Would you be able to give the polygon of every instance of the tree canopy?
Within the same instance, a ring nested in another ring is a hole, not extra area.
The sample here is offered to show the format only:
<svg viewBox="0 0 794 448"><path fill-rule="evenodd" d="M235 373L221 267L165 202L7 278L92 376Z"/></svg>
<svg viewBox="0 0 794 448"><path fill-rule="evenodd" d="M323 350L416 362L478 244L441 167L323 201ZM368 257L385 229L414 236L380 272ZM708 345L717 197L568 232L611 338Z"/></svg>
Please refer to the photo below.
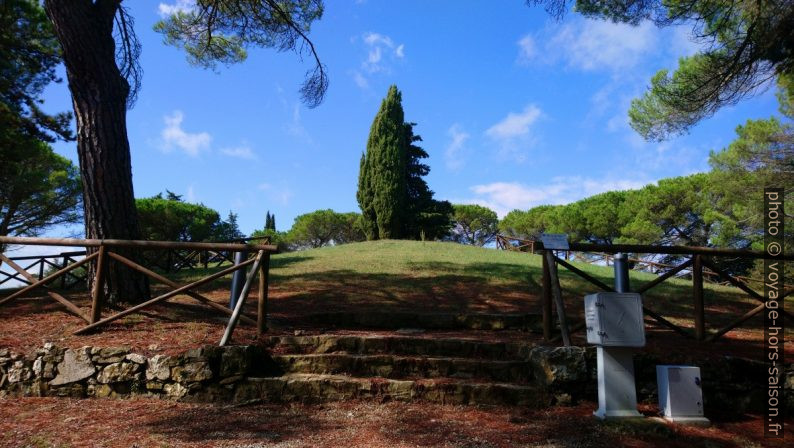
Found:
<svg viewBox="0 0 794 448"><path fill-rule="evenodd" d="M237 224L237 215L230 211L226 221L221 220L218 212L202 204L183 202L180 196L167 191L166 198L161 194L148 198L135 199L140 219L142 234L145 239L167 241L227 241L239 239L244 237Z"/></svg>
<svg viewBox="0 0 794 448"><path fill-rule="evenodd" d="M155 25L154 30L163 34L164 43L185 49L189 62L195 65L212 68L219 63L226 64L239 63L246 59L248 46L274 48L279 51L297 51L300 55L307 54L314 60L314 67L308 71L300 92L305 103L310 107L315 107L321 103L328 88L327 70L320 60L314 45L308 36L312 22L320 19L323 13L323 0L262 0L252 1L230 0L205 0L196 3L192 8L175 13Z"/></svg>
<svg viewBox="0 0 794 448"><path fill-rule="evenodd" d="M498 217L496 213L490 209L486 207L474 204L453 204L454 213L452 229L450 231L450 236L453 241L474 245L483 246L493 241L498 233Z"/></svg>
<svg viewBox="0 0 794 448"><path fill-rule="evenodd" d="M46 113L39 107L42 102L41 96L44 89L50 82L60 82L55 70L61 58L58 42L53 34L51 25L39 3L34 0L6 0L0 7L0 136L3 146L7 145L6 139L29 138L50 142L57 138L69 140L74 138L70 126L71 114L67 112L51 115Z"/></svg>
<svg viewBox="0 0 794 448"><path fill-rule="evenodd" d="M338 213L330 209L326 209L304 214L296 217L293 225L288 234L288 240L291 247L295 249L308 248L316 248L331 244L340 244L364 240L365 236L360 227L359 215L355 213Z"/></svg>
<svg viewBox="0 0 794 448"><path fill-rule="evenodd" d="M67 159L56 154L47 143L59 139L69 140L74 137L69 127L70 114L62 113L51 115L44 113L41 108L43 90L50 82L60 82L55 73L55 68L60 60L60 52L57 40L53 36L50 23L38 2L30 0L8 0L0 5L0 235L35 236L52 226L75 223L81 218L80 177L76 167Z"/></svg>
<svg viewBox="0 0 794 448"><path fill-rule="evenodd" d="M55 153L47 143L29 138L13 146L0 145L0 231L0 235L35 236L56 225L78 223L81 219L81 185L78 170L69 160Z"/></svg>
<svg viewBox="0 0 794 448"><path fill-rule="evenodd" d="M587 17L604 19L636 25L648 19L659 26L679 25L692 26L694 39L703 45L703 49L692 56L681 58L675 71L660 70L651 78L649 90L641 97L633 100L629 113L631 126L647 140L661 140L685 132L701 120L711 116L722 107L735 104L745 98L758 93L760 88L776 77L794 76L794 2L783 0L578 0L526 0L530 4L544 4L547 10L558 17L564 15L571 3L575 3L575 10Z"/></svg>

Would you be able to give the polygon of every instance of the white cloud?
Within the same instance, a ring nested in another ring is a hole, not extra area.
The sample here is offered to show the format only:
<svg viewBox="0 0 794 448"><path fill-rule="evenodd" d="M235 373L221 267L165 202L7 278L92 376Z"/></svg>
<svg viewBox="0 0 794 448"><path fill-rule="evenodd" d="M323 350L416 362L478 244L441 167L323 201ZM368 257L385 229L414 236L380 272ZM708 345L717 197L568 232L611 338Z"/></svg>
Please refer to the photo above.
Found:
<svg viewBox="0 0 794 448"><path fill-rule="evenodd" d="M188 202L193 203L197 201L197 199L195 191L194 184L192 184L188 186L187 191L185 195L185 201Z"/></svg>
<svg viewBox="0 0 794 448"><path fill-rule="evenodd" d="M158 6L158 14L163 18L170 16L179 12L183 12L185 13L193 11L195 7L195 0L177 0L175 4L171 4L161 3Z"/></svg>
<svg viewBox="0 0 794 448"><path fill-rule="evenodd" d="M521 112L517 113L511 112L503 119L486 130L485 135L498 144L499 148L497 154L500 159L507 160L511 160L520 163L526 160L527 154L527 149L533 146L537 140L537 136L531 132L531 127L542 115L541 109L531 103Z"/></svg>
<svg viewBox="0 0 794 448"><path fill-rule="evenodd" d="M382 57L381 48L379 47L374 47L370 49L368 56L367 66L372 67L371 71L377 71L381 68L377 65L380 61Z"/></svg>
<svg viewBox="0 0 794 448"><path fill-rule="evenodd" d="M541 62L552 63L562 60L570 67L587 71L603 70L617 73L637 65L642 58L654 54L657 50L660 30L647 20L636 26L599 20L578 19L562 26L547 27L540 37L527 35L519 41L519 63L527 63L533 60ZM537 47L542 47L543 51L539 51ZM536 40L543 43L537 45Z"/></svg>
<svg viewBox="0 0 794 448"><path fill-rule="evenodd" d="M531 35L526 35L517 42L519 49L519 54L518 59L519 63L524 64L528 64L537 54L537 47L535 41Z"/></svg>
<svg viewBox="0 0 794 448"><path fill-rule="evenodd" d="M359 69L352 72L353 79L358 86L363 89L369 89L369 81L365 75L371 76L378 73L390 73L392 64L399 59L404 59L405 55L405 48L404 44L395 44L394 40L390 37L379 33L371 32L362 34L361 39L366 47L367 52L366 57L361 63ZM358 38L352 38L351 42L356 43Z"/></svg>
<svg viewBox="0 0 794 448"><path fill-rule="evenodd" d="M400 59L404 58L404 44L396 45L390 37L377 33L370 32L363 35L362 39L368 48L367 58L361 65L362 70L368 73L389 72L389 66L388 61L384 60L384 54L388 54L392 55L389 59Z"/></svg>
<svg viewBox="0 0 794 448"><path fill-rule="evenodd" d="M183 151L190 156L195 157L201 152L209 149L211 141L211 136L208 132L190 133L186 132L182 127L184 116L181 111L176 110L169 116L164 116L165 128L161 131L162 145L163 151L170 152L175 147Z"/></svg>
<svg viewBox="0 0 794 448"><path fill-rule="evenodd" d="M387 36L377 33L370 32L363 35L363 39L366 44L370 46L384 45L390 47L390 48L394 46L394 44L391 38Z"/></svg>
<svg viewBox="0 0 794 448"><path fill-rule="evenodd" d="M249 160L253 160L257 158L256 155L249 146L245 145L240 145L242 146L224 148L220 150L221 153L228 156L238 158Z"/></svg>
<svg viewBox="0 0 794 448"><path fill-rule="evenodd" d="M549 182L539 185L528 185L516 182L496 182L488 184L476 185L470 188L475 196L459 202L479 204L490 208L496 212L501 218L514 209L525 210L539 205L552 204L552 205L569 203L589 196L608 191L634 189L639 188L652 182L641 179L619 179L609 178L597 179L574 176L572 177L555 177Z"/></svg>
<svg viewBox="0 0 794 448"><path fill-rule="evenodd" d="M456 123L449 128L447 133L450 138L450 142L447 146L444 154L446 165L449 170L456 171L461 169L464 164L463 151L465 142L469 139L470 135L464 130L460 124Z"/></svg>
<svg viewBox="0 0 794 448"><path fill-rule="evenodd" d="M524 111L517 113L510 112L504 119L492 126L486 131L486 135L495 140L508 140L528 135L530 126L541 116L541 110L536 106L531 104L525 107Z"/></svg>

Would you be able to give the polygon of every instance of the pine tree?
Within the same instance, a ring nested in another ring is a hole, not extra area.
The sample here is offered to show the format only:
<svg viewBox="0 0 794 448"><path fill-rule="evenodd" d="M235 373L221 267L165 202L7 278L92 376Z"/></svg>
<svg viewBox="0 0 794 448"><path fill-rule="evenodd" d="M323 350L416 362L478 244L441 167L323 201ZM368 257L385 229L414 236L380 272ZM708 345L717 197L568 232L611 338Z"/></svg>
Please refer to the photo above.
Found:
<svg viewBox="0 0 794 448"><path fill-rule="evenodd" d="M437 239L446 235L451 227L451 217L454 212L452 205L446 201L438 201L433 198L434 192L430 190L424 178L430 171L430 167L421 161L429 157L426 151L415 143L423 141L421 136L414 134L413 128L417 123L405 123L405 128L407 147L405 154L406 160L406 170L405 174L406 192L407 216L405 223L404 236L408 238L419 239Z"/></svg>

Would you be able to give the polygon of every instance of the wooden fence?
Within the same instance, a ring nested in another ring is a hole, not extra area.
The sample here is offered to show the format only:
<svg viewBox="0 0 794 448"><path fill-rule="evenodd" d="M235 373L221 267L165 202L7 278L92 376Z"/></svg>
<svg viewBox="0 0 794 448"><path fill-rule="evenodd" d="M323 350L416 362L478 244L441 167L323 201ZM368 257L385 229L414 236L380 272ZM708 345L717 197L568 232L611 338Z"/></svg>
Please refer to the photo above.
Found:
<svg viewBox="0 0 794 448"><path fill-rule="evenodd" d="M748 286L749 279L728 274L717 266L713 259L723 257L760 259L765 258L773 258L762 252L743 250L682 246L629 245L623 244L609 245L582 243L570 243L570 251L564 251L566 259L574 252L600 253L612 256L618 253L679 255L687 258L678 266L664 265L665 271L652 281L633 291L642 294L684 271L689 271L692 279L692 289L694 333L671 322L660 313L644 304L643 309L647 317L685 337L703 341L715 341L731 330L740 326L764 310L765 300L762 294ZM545 251L542 243L538 241L519 240L499 235L497 239L497 247L543 254L542 293L543 338L550 341L562 339L566 346L570 344L570 334L585 328L584 321L569 329L564 310L564 304L557 270L558 264L603 291L615 291L612 287L606 284L554 254L553 250ZM704 272L721 279L747 294L760 303L723 327L707 335L706 319L703 292ZM560 329L559 336L553 336L553 302L555 302ZM794 287L781 292L780 300L794 292ZM794 316L781 308L779 312L787 319L794 320ZM794 255L784 255L775 258L788 261L794 260Z"/></svg>
<svg viewBox="0 0 794 448"><path fill-rule="evenodd" d="M44 278L46 273L54 269L62 269L73 263L78 262L77 257L82 257L86 255L86 251L74 251L72 252L64 252L53 255L44 255L13 257L9 257L10 260L23 266L22 269L26 272L34 271L33 278L40 280ZM3 270L7 266L3 263L0 267L0 286L11 281L17 281L27 285L31 284L32 281L18 271L12 269L10 273ZM81 274L74 271L70 271L60 278L59 289L68 289L79 284L83 284L86 278L85 274Z"/></svg>
<svg viewBox="0 0 794 448"><path fill-rule="evenodd" d="M501 235L496 236L496 245L498 249L539 254L543 253L541 241L536 240L530 240ZM554 251L566 261L578 261L593 264L603 263L607 266L614 264L614 254L602 252L563 250ZM676 268L678 265L663 263L643 258L627 257L630 269L660 275ZM704 280L720 284L731 284L716 272L704 267L703 274ZM763 283L761 279L735 275L733 277L746 283ZM679 276L688 276L692 274L690 270L678 271ZM670 246L649 246L653 247L672 247Z"/></svg>
<svg viewBox="0 0 794 448"><path fill-rule="evenodd" d="M74 239L4 237L0 236L0 244L85 247L88 254L82 259L62 267L48 275L37 278L9 257L0 253L0 261L11 267L25 280L28 285L0 299L0 305L6 304L36 289L44 289L50 298L63 305L66 309L87 322L87 325L77 330L74 334L80 334L97 329L111 322L167 300L177 295L183 294L231 317L221 344L227 343L235 326L240 319L256 325L258 333L262 334L266 329L267 299L270 255L277 252L277 247L265 244L170 242L161 241ZM249 251L257 252L254 257L185 285L181 285L113 251L117 248L130 248L142 251L165 250L230 252ZM158 282L171 287L171 291L104 318L102 312L105 300L103 282L106 269L111 260L148 276ZM91 307L88 314L61 294L50 289L48 284L67 275L76 269L93 262L93 288L91 292ZM236 271L245 268L252 265L240 296L237 300L235 309L231 310L193 290L198 287ZM253 281L259 275L259 298L256 321L244 315L241 311Z"/></svg>
<svg viewBox="0 0 794 448"><path fill-rule="evenodd" d="M144 251L140 255L147 265L168 273L211 267L217 268L226 263L234 263L234 251L226 250L192 249L171 248L152 251ZM50 255L36 255L16 257L9 257L9 259L21 265L24 271L33 272L33 276L38 280L44 279L45 274L53 270L62 269L73 263L77 262L79 257L86 257L87 251L73 251ZM0 286L12 281L17 281L26 285L32 284L29 280L19 272L13 269L7 272L7 266L0 263ZM60 278L59 289L64 290L69 289L77 285L85 284L86 274L70 271ZM270 244L270 237L254 237L219 242L245 244L254 240L259 244Z"/></svg>

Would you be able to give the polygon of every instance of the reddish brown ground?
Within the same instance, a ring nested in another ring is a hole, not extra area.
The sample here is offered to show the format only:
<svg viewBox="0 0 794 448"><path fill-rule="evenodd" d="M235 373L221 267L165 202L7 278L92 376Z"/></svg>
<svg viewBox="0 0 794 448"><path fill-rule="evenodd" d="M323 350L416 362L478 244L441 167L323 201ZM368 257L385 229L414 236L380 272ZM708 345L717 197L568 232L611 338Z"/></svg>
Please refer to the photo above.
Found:
<svg viewBox="0 0 794 448"><path fill-rule="evenodd" d="M150 355L161 353L171 354L207 344L217 344L220 340L228 318L214 310L181 295L168 304L156 305L140 314L134 314L114 322L93 333L77 336L71 333L85 325L83 321L65 311L61 305L45 297L21 299L0 307L0 346L25 354L47 342L69 347L92 346L127 346L139 353ZM647 351L660 354L677 353L704 357L730 355L761 359L763 351L763 334L756 321L749 329L740 328L730 332L715 343L699 343L681 336L665 328L652 325L647 325ZM332 332L327 328L306 324L302 316L321 311L320 307L310 307L295 298L295 292L274 290L270 302L271 334L293 333L296 329L308 334ZM462 337L501 341L508 340L542 343L541 336L534 333L515 331L447 331L423 333L425 337ZM234 334L233 343L238 344L252 344L258 341L254 327L241 322ZM228 290L216 289L203 294L224 305L228 299ZM71 293L70 297L87 312L90 303L85 295ZM252 294L244 311L250 316L255 317L256 295ZM333 331L339 333L392 334L387 331ZM573 344L586 345L582 331L573 336ZM794 358L794 342L790 336L786 348L787 355ZM461 301L468 293L465 288L458 292L455 301ZM536 298L522 299L537 308ZM392 309L405 311L409 308L400 306ZM429 310L449 309L442 305ZM110 315L113 310L105 310L104 316ZM506 312L516 312L511 305Z"/></svg>
<svg viewBox="0 0 794 448"><path fill-rule="evenodd" d="M557 446L607 447L784 446L767 443L762 437L760 417L751 416L739 421L723 421L708 429L661 425L597 424L590 415L595 406L589 402L574 407L535 411L512 408L451 407L426 404L344 402L324 405L307 405L230 407L140 399L130 400L78 400L43 398L0 399L0 446L149 447L385 447L430 446L471 447ZM0 308L0 346L26 353L48 341L63 346L128 346L141 354L172 353L220 341L227 317L181 296L174 303L161 305L111 324L97 332L80 337L71 334L85 324L45 297L19 300ZM698 343L649 324L647 350L655 353L695 356L736 355L759 359L762 352L762 334L756 321L747 329L733 331L718 343ZM276 287L271 290L270 310L273 328L269 334L292 333L299 330L307 334L329 332L326 328L307 326L301 316L318 312L345 309L342 289L320 301L311 291ZM428 312L465 309L471 312L538 312L537 297L523 292L508 297L485 295L480 289L461 286L424 300L421 307ZM541 341L538 334L514 331L420 332L421 337L462 337L490 340ZM372 303L351 302L349 306L357 310L378 309L408 310L417 308L403 297L380 297L373 288ZM245 344L258 342L253 326L241 325L234 334L234 343ZM227 303L228 290L220 288L203 292L219 303ZM86 311L90 305L85 295L69 294ZM256 298L253 293L245 312L254 316ZM394 333L363 331L335 331L339 333L388 334ZM574 344L585 345L581 333L574 336ZM787 352L794 357L794 345L787 343ZM656 409L644 407L645 412L652 415Z"/></svg>
<svg viewBox="0 0 794 448"><path fill-rule="evenodd" d="M317 405L258 405L242 407L179 403L149 399L119 400L27 398L0 401L0 447L249 447L372 447L519 447L523 446L608 447L705 447L786 446L783 441L764 440L760 417L748 416L738 421L718 423L708 429L656 423L648 420L639 423L600 423L590 416L595 404L585 402L579 406L536 411L514 408L490 407L486 408L397 403L346 402ZM794 421L789 421L786 440L794 439Z"/></svg>

